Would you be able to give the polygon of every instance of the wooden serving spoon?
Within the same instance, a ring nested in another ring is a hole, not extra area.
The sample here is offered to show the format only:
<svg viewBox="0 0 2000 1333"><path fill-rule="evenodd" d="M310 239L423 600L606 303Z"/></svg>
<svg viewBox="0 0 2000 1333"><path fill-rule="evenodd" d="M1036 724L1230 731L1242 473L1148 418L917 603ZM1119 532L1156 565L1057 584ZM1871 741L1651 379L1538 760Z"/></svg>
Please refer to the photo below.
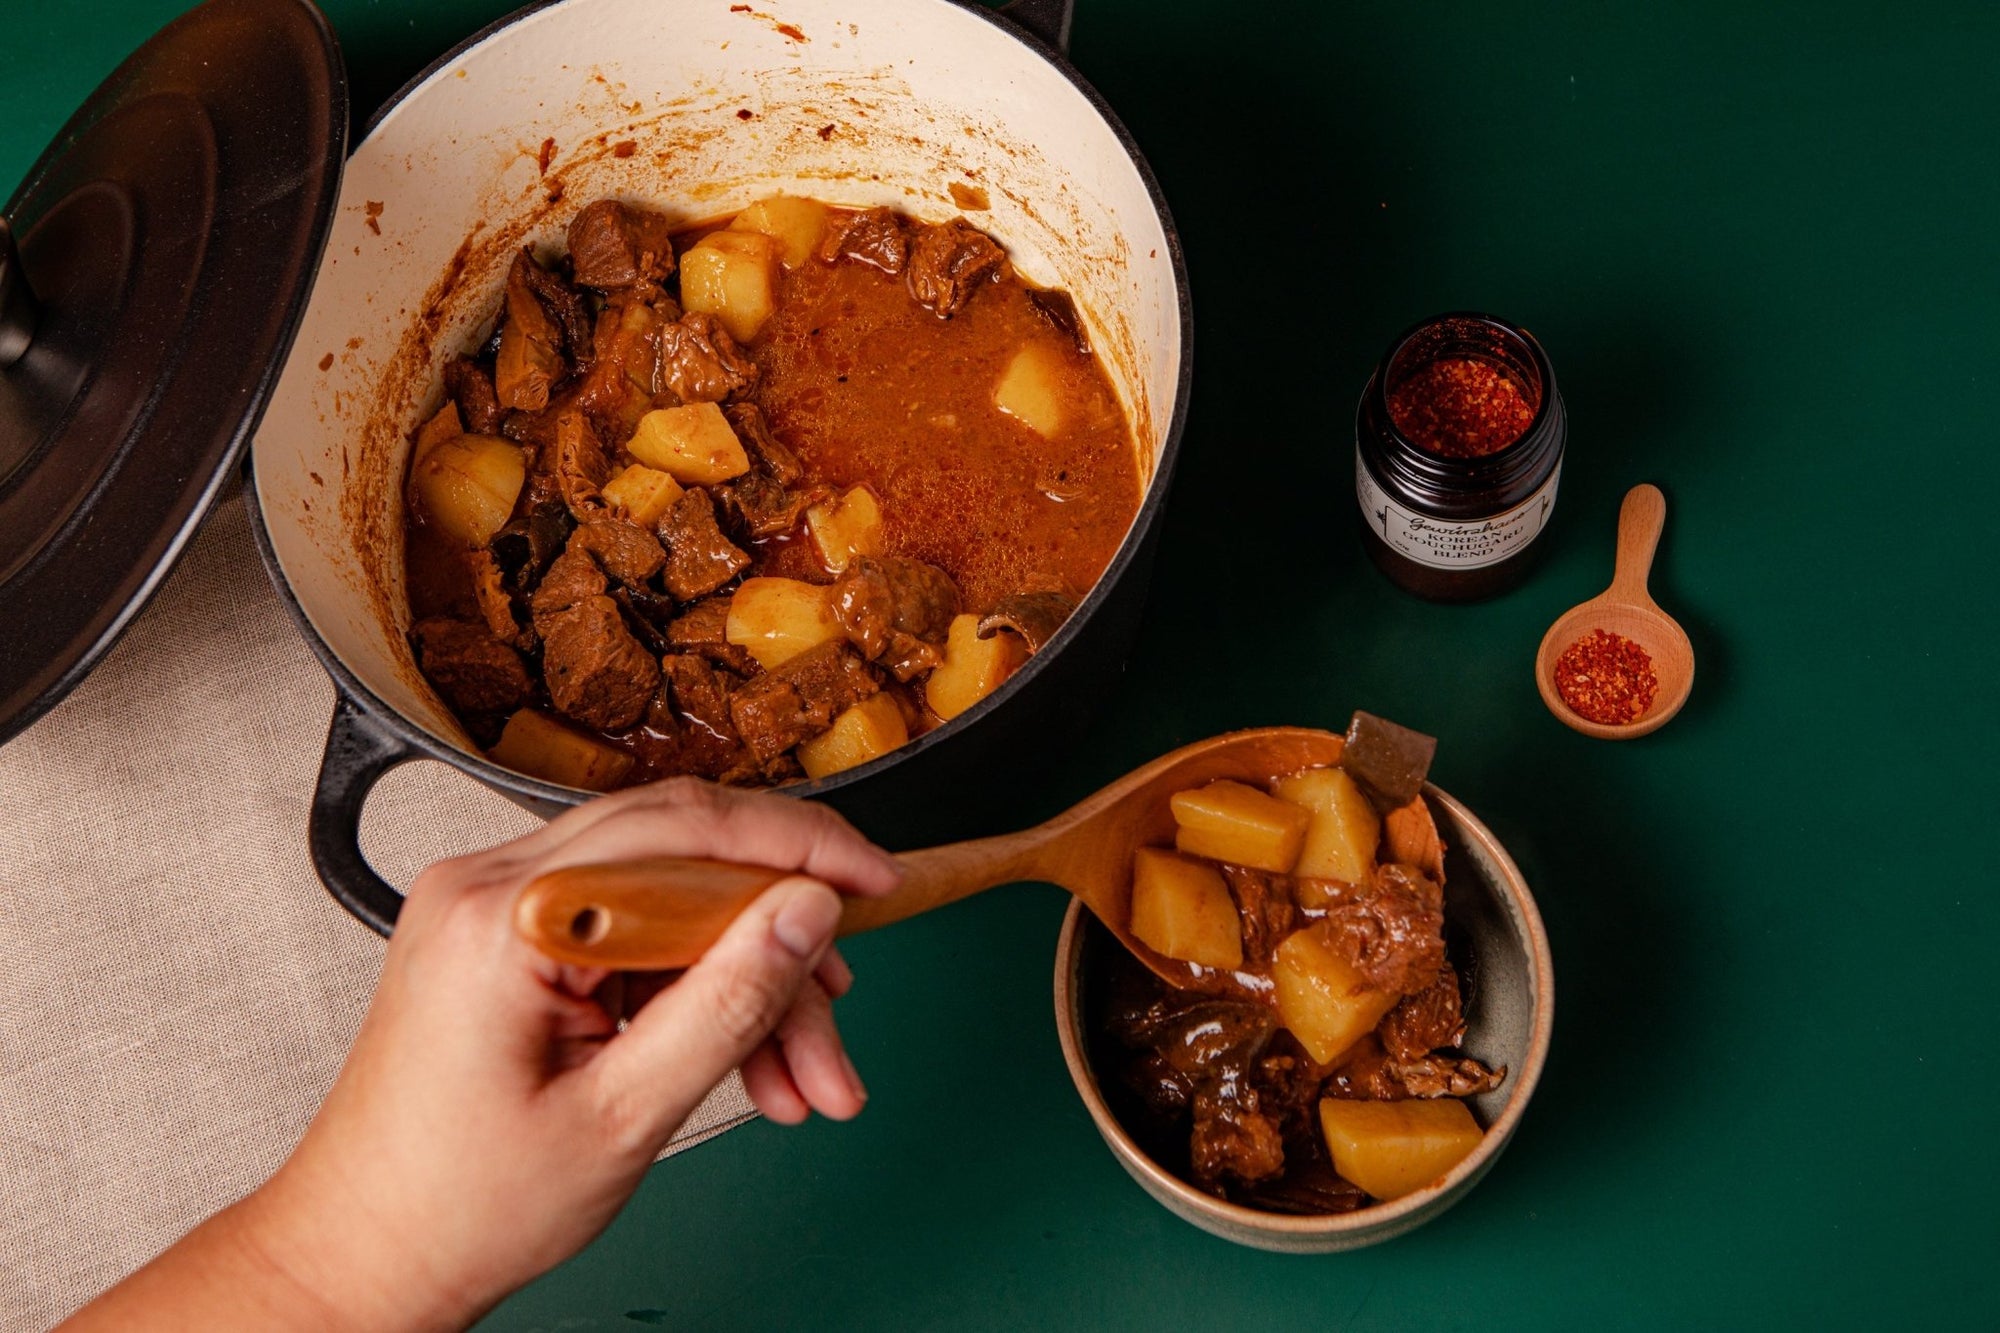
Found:
<svg viewBox="0 0 2000 1333"><path fill-rule="evenodd" d="M1601 739L1629 739L1650 733L1669 721L1687 701L1694 676L1693 646L1683 628L1654 602L1647 591L1647 578L1665 522L1665 500L1658 487L1643 483L1629 490L1621 505L1613 582L1605 592L1571 609L1555 621L1542 639L1536 658L1536 679L1545 704L1558 719L1581 733ZM1657 692L1648 709L1630 724L1602 724L1583 718L1564 701L1554 681L1557 661L1570 645L1600 629L1636 642L1649 655L1657 680Z"/></svg>
<svg viewBox="0 0 2000 1333"><path fill-rule="evenodd" d="M1188 967L1156 954L1130 934L1129 918L1132 864L1137 847L1172 845L1175 826L1168 800L1175 793L1225 778L1261 786L1271 778L1339 761L1345 741L1335 733L1299 728L1272 728L1222 735L1177 750L1116 781L1057 817L1029 830L906 853L897 858L906 874L899 888L883 898L847 898L838 934L846 936L893 923L999 885L1025 880L1057 884L1081 899L1133 954L1170 982L1186 984ZM514 914L517 931L535 948L559 962L618 970L662 970L686 967L701 957L748 902L790 872L716 861L669 858L564 868L539 876L524 888Z"/></svg>

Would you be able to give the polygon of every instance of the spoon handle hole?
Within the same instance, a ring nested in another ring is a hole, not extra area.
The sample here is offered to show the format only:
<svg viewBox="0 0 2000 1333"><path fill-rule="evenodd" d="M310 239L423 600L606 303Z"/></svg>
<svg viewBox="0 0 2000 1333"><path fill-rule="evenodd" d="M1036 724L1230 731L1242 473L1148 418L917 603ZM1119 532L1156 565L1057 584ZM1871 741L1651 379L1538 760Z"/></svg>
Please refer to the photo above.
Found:
<svg viewBox="0 0 2000 1333"><path fill-rule="evenodd" d="M596 906L586 906L577 912L570 923L569 932L572 939L580 945L596 944L609 930L608 916Z"/></svg>

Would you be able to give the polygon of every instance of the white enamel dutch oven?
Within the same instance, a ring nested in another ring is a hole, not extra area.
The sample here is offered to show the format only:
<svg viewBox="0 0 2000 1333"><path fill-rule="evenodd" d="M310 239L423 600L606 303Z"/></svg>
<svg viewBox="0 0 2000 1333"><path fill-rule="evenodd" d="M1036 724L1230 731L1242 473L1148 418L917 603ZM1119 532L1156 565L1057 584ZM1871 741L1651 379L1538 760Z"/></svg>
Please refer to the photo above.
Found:
<svg viewBox="0 0 2000 1333"><path fill-rule="evenodd" d="M439 757L533 808L549 811L589 795L520 776L488 762L418 674L406 638L400 493L411 429L438 403L437 368L490 320L509 259L520 246L555 242L579 205L607 193L646 201L690 222L727 213L774 192L806 194L849 206L892 205L931 220L964 213L1003 242L1028 279L1071 291L1132 421L1148 491L1115 562L1060 635L981 706L869 766L786 790L826 800L892 848L981 832L982 793L1055 755L1115 678L1134 634L1192 372L1187 288L1178 242L1156 184L1128 134L1055 49L1067 32L1068 0L1046 0L1012 17L944 0L565 0L521 12L468 40L389 102L348 163L329 245L287 367L252 447L265 559L340 692L312 815L311 850L328 887L364 921L388 931L401 900L363 861L355 838L363 799L383 771L413 757Z"/></svg>

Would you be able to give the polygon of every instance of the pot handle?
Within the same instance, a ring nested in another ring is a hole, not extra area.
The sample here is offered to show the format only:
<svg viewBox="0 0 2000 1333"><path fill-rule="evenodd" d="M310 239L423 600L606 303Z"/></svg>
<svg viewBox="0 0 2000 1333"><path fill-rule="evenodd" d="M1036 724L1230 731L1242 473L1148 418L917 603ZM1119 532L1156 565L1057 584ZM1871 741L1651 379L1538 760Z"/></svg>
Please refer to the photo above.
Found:
<svg viewBox="0 0 2000 1333"><path fill-rule="evenodd" d="M994 11L1036 36L1058 51L1067 54L1074 11L1075 0L1012 0Z"/></svg>
<svg viewBox="0 0 2000 1333"><path fill-rule="evenodd" d="M359 826L366 799L377 782L390 770L422 753L388 730L342 693L336 701L311 807L307 836L313 866L329 892L356 917L385 937L391 933L403 902L403 895L371 868L359 846Z"/></svg>
<svg viewBox="0 0 2000 1333"><path fill-rule="evenodd" d="M19 257L7 219L0 215L0 370L4 370L20 359L29 346L37 320L37 305L33 293L21 268Z"/></svg>

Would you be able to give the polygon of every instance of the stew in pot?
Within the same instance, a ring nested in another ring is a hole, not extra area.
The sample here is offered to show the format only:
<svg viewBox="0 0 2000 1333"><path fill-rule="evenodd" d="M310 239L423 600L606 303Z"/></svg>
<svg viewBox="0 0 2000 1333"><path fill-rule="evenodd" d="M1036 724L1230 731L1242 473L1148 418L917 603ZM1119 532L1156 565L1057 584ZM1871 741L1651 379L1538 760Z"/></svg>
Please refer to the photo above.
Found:
<svg viewBox="0 0 2000 1333"><path fill-rule="evenodd" d="M495 761L543 779L599 791L679 773L752 786L827 775L864 763L974 706L1052 636L1107 566L1137 510L1141 481L1128 423L1069 297L1022 281L997 243L959 218L930 225L885 209L851 211L775 196L718 225L675 233L664 215L613 198L590 203L568 225L566 255L514 258L492 336L443 365L443 405L416 433L407 491L406 576L418 668Z"/></svg>

